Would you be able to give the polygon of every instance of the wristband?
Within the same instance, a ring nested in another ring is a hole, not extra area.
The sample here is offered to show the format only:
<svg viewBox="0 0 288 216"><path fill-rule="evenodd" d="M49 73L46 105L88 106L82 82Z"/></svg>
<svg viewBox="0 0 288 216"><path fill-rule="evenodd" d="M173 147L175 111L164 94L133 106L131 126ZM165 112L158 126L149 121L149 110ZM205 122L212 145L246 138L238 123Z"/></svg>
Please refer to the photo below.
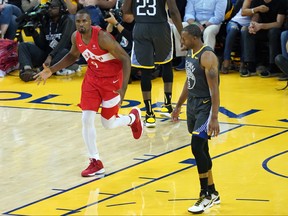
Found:
<svg viewBox="0 0 288 216"><path fill-rule="evenodd" d="M118 22L113 26L116 28L117 28L120 23Z"/></svg>
<svg viewBox="0 0 288 216"><path fill-rule="evenodd" d="M253 7L251 10L253 15L255 12Z"/></svg>

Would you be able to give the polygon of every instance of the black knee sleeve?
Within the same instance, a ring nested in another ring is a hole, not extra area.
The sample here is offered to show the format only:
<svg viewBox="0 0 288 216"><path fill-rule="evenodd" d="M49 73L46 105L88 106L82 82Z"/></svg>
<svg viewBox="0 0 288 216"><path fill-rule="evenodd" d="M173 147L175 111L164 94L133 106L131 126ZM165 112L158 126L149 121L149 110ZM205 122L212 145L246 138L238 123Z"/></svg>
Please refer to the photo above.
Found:
<svg viewBox="0 0 288 216"><path fill-rule="evenodd" d="M209 151L208 140L205 140L204 149L204 151L208 159L208 170L211 170L212 168L212 162Z"/></svg>
<svg viewBox="0 0 288 216"><path fill-rule="evenodd" d="M173 63L169 62L163 65L162 66L162 78L165 84L166 83L172 83L173 81L173 75L172 64Z"/></svg>
<svg viewBox="0 0 288 216"><path fill-rule="evenodd" d="M145 92L146 91L151 91L152 86L151 82L152 78L152 75L153 69L141 69L141 90Z"/></svg>
<svg viewBox="0 0 288 216"><path fill-rule="evenodd" d="M191 144L192 152L195 158L197 165L198 173L204 173L208 172L210 166L211 167L212 165L210 155L206 153L205 148L207 148L208 143L207 140L202 138L198 136L193 135L192 138Z"/></svg>

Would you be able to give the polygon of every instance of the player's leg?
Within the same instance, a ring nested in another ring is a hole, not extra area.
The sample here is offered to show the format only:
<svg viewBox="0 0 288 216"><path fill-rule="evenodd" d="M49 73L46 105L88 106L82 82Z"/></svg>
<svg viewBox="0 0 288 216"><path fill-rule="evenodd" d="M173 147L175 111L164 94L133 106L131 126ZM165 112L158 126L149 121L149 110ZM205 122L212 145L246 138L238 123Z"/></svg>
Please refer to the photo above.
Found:
<svg viewBox="0 0 288 216"><path fill-rule="evenodd" d="M196 161L199 178L200 184L200 193L199 198L195 204L187 210L190 212L195 213L201 213L212 206L213 205L213 201L211 197L208 192L208 160L207 156L204 151L206 141L207 140L197 135L192 135L191 148L192 146L192 152Z"/></svg>
<svg viewBox="0 0 288 216"><path fill-rule="evenodd" d="M141 119L141 112L139 108L135 107L132 108L129 114L130 115L118 115L119 109L119 103L121 99L119 94L115 91L119 88L119 84L114 84L113 81L115 79L111 79L111 81L109 84L109 79L106 79L104 87L101 89L102 99L101 121L103 126L108 129L111 129L123 126L130 126L134 137L135 139L139 139L141 136L143 131L143 127ZM121 83L123 82L119 80L120 84Z"/></svg>
<svg viewBox="0 0 288 216"><path fill-rule="evenodd" d="M152 108L152 101L151 97L152 83L152 74L154 70L155 69L141 69L141 85L142 95L146 110L145 121L145 126L149 128L152 128L156 126L156 122L155 115Z"/></svg>
<svg viewBox="0 0 288 216"><path fill-rule="evenodd" d="M171 114L173 110L172 105L172 101L171 103L172 97L173 78L172 62L171 64L171 61L167 63L162 65L162 77L164 84L164 103L161 108L161 112L160 115L166 117L171 117Z"/></svg>
<svg viewBox="0 0 288 216"><path fill-rule="evenodd" d="M197 166L198 173L200 184L200 194L199 198L195 204L188 209L189 212L196 213L201 213L212 206L213 202L208 192L208 170L211 169L211 158L208 158L206 153L207 147L208 142L207 141L209 137L207 133L207 124L209 117L210 106L202 103L202 99L194 98L188 98L187 103L187 121L188 131L192 134L191 143L191 147ZM201 106L201 109L198 108Z"/></svg>
<svg viewBox="0 0 288 216"><path fill-rule="evenodd" d="M156 121L154 113L152 107L151 93L152 87L152 74L155 68L154 61L154 53L153 38L151 35L151 25L147 24L140 23L136 23L134 27L133 48L132 47L131 60L132 66L141 69L141 89L144 103L146 108L145 125L147 127L156 127Z"/></svg>
<svg viewBox="0 0 288 216"><path fill-rule="evenodd" d="M173 75L172 64L171 62L173 58L172 32L168 23L164 23L166 24L157 25L157 32L155 29L155 35L161 31L161 37L154 37L155 55L155 64L160 64L162 68L162 77L164 84L164 103L162 106L161 110L160 115L165 117L169 117L172 115L170 115L173 110L171 103L172 94L173 80Z"/></svg>
<svg viewBox="0 0 288 216"><path fill-rule="evenodd" d="M84 78L82 85L81 100L79 106L82 110L82 134L85 144L87 148L90 161L89 165L86 169L82 171L81 176L86 177L93 176L99 174L104 174L105 170L101 161L98 150L96 140L96 130L94 122L96 113L100 106L101 98L97 90L92 84L95 80L94 81L94 77L90 77L86 75Z"/></svg>
<svg viewBox="0 0 288 216"><path fill-rule="evenodd" d="M83 170L81 174L83 177L87 177L92 176L99 174L104 174L105 170L102 163L100 159L99 153L96 142L96 130L94 122L96 113L95 111L85 110L83 110L82 115L82 132L83 138L87 148L90 161L90 163L88 167L84 170Z"/></svg>
<svg viewBox="0 0 288 216"><path fill-rule="evenodd" d="M209 151L208 141L207 139L204 145L204 151L208 160L208 193L211 197L213 204L220 204L220 196L217 190L216 190L213 178L212 169L212 160Z"/></svg>

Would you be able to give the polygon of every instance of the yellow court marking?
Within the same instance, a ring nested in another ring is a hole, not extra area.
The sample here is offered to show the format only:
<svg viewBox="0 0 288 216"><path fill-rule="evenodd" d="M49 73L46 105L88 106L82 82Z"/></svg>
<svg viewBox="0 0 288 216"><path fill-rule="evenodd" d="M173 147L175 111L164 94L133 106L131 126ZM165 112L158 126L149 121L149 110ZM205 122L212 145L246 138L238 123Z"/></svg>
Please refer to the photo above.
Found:
<svg viewBox="0 0 288 216"><path fill-rule="evenodd" d="M112 174L98 180L68 190L44 199L8 214L27 215L100 215L152 215L156 212L160 212L164 215L189 215L186 211L187 207L192 204L197 197L191 195L199 191L197 179L197 171L190 152L190 146L185 145L181 148L131 167ZM265 213L271 215L283 215L287 212L285 208L277 208L285 203L285 199L280 200L276 197L285 197L287 186L287 179L272 174L262 168L262 163L271 156L287 150L286 146L281 143L281 136L287 135L288 130L276 128L267 130L262 127L253 127L256 135L248 144L247 139L240 139L241 135L250 130L249 126L233 128L229 133L236 135L235 142L224 146L212 146L213 157L215 164L215 179L220 190L223 207L213 208L209 211L224 215L238 214L239 215ZM278 158L279 164L275 164L276 168L282 170L286 169L284 158ZM251 170L254 175L248 176L242 170ZM258 182L252 181L256 178L266 180ZM282 184L272 184L276 181ZM264 186L268 184L274 188ZM246 160L237 160L244 157ZM262 154L257 154L260 150ZM246 205L249 209L244 208Z"/></svg>
<svg viewBox="0 0 288 216"><path fill-rule="evenodd" d="M287 210L283 207L287 201L286 197L288 185L287 180L287 150L288 118L287 101L288 91L276 91L275 88L284 84L271 79L262 79L258 77L240 78L238 74L231 74L221 77L220 87L221 95L221 106L219 116L221 124L221 133L218 138L213 138L209 147L213 162L214 179L221 196L221 205L212 207L206 214L221 215L288 215ZM72 187L66 188L64 182L58 186L51 185L52 192L34 190L31 195L41 193L43 198L20 205L16 203L12 209L4 211L9 215L165 215L190 215L187 210L195 201L199 192L199 184L197 170L189 147L190 137L182 134L188 133L184 120L178 129L169 126L167 119L157 118L158 126L154 134L147 131L141 140L147 144L146 155L138 154L137 159L140 163L127 165L122 169L109 173L106 177L97 180L93 178L84 183L78 180ZM74 118L79 118L80 125L80 110L77 106L79 101L81 84L83 73L68 77L60 77L54 76L48 80L45 86L38 86L34 83L22 83L16 73L0 79L0 107L22 108L31 110L66 111L79 114ZM129 85L121 114L127 114L132 106L137 105L143 110L140 82L136 81ZM163 81L159 78L153 81L153 103L155 111L159 111L163 98ZM173 104L177 103L185 78L185 73L175 71L175 84L173 90ZM47 122L43 119L33 119L28 125L36 127L42 127L50 132L56 122ZM48 151L50 140L41 140L41 135L34 135L32 144L43 143ZM175 141L175 148L172 142L165 152L155 153L160 145L163 150L167 141ZM66 155L69 163L70 157L66 150L56 153ZM10 187L9 191L17 196L17 191L13 191L13 185L5 184ZM9 123L9 116L2 116L2 122ZM180 118L186 120L185 105ZM72 141L66 136L65 145ZM61 130L51 135L60 136ZM38 181L31 175L30 182ZM9 152L13 152L13 146L9 146ZM169 135L170 130L175 132L173 136ZM109 160L110 155L111 151L105 157ZM43 159L51 160L48 155ZM117 137L114 142L117 149ZM14 157L16 163L22 163ZM125 143L131 140L120 140ZM68 119L67 127L71 126ZM6 143L0 141L5 147ZM176 141L181 138L181 143ZM28 152L32 156L34 152ZM5 125L1 124L3 130Z"/></svg>

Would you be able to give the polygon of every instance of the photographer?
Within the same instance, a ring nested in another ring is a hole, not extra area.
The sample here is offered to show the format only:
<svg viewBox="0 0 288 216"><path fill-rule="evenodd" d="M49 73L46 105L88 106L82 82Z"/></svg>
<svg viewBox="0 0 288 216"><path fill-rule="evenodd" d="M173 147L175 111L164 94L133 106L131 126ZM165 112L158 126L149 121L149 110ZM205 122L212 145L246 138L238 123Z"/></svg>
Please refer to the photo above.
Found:
<svg viewBox="0 0 288 216"><path fill-rule="evenodd" d="M134 25L134 19L133 15L127 14L122 14L120 9L110 9L112 10L106 12L105 16L105 20L108 24L106 28L107 31L113 35L118 43L120 43L121 47L130 55L132 48L133 40L132 36L132 32ZM141 72L132 68L130 78L128 83L132 83L132 80L139 80L139 76L141 76Z"/></svg>
<svg viewBox="0 0 288 216"><path fill-rule="evenodd" d="M39 12L38 19L40 20L39 22L33 21L25 26L24 27L25 34L27 35L27 33L33 37L35 43L26 42L19 43L18 52L20 67L20 78L26 82L34 80L33 77L36 73L35 68L42 67L43 62L47 66L53 65L67 54L71 45L70 40L72 34L75 29L73 22L66 13L66 9L65 6L61 0L53 0L47 3L48 7L49 6L47 10L48 14L42 15L43 11ZM78 69L78 65L73 65L65 70L57 73L59 75L66 75L70 74L74 72ZM35 30L39 26L39 33Z"/></svg>
<svg viewBox="0 0 288 216"><path fill-rule="evenodd" d="M133 43L132 36L132 32L134 25L134 20L133 15L125 15L122 18L122 14L119 9L112 9L106 14L105 19L105 21L108 22L106 29L109 33L111 33L125 50L128 54L130 54L132 47L132 41Z"/></svg>

